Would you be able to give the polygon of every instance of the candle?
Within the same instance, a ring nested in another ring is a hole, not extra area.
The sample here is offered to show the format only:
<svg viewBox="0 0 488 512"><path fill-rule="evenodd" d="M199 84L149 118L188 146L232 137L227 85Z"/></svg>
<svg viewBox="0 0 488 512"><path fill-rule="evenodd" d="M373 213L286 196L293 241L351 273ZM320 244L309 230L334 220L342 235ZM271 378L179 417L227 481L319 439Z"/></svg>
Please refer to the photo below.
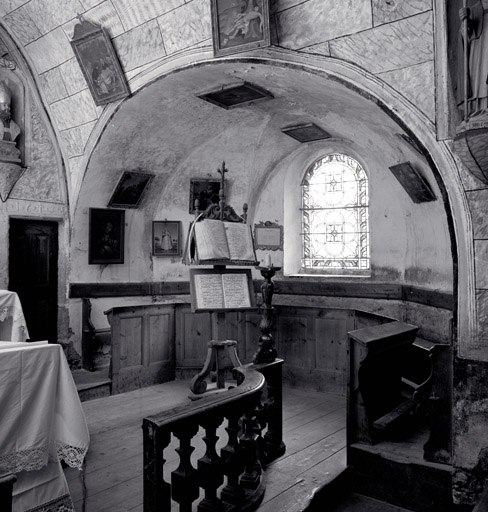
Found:
<svg viewBox="0 0 488 512"><path fill-rule="evenodd" d="M271 257L269 253L267 254L266 255L266 265L267 267L271 267Z"/></svg>

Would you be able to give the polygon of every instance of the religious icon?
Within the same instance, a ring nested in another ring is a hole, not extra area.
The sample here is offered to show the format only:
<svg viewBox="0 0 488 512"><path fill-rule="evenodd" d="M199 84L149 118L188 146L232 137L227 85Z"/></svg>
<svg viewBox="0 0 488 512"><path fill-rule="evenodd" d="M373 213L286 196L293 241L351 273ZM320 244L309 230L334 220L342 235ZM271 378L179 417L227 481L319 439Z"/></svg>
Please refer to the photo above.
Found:
<svg viewBox="0 0 488 512"><path fill-rule="evenodd" d="M144 194L148 187L154 176L153 174L133 171L124 171L112 195L108 204L109 207L128 208L137 208L141 204Z"/></svg>
<svg viewBox="0 0 488 512"><path fill-rule="evenodd" d="M488 0L476 0L470 2L459 10L459 17L461 21L461 27L460 40L463 46L458 53L459 60L464 62L458 66L457 103L465 108L465 117L476 115L487 110L488 106ZM463 104L467 101L467 105Z"/></svg>
<svg viewBox="0 0 488 512"><path fill-rule="evenodd" d="M125 222L125 210L105 209L91 208L89 222L89 264L95 264L124 263L124 244Z"/></svg>
<svg viewBox="0 0 488 512"><path fill-rule="evenodd" d="M125 97L129 95L129 89L113 47L108 33L101 27L83 19L74 29L74 35L71 45L78 61L96 105L103 105Z"/></svg>
<svg viewBox="0 0 488 512"><path fill-rule="evenodd" d="M268 0L212 0L213 39L215 56L220 56L240 52L259 47L270 46L269 13Z"/></svg>
<svg viewBox="0 0 488 512"><path fill-rule="evenodd" d="M181 222L177 221L153 221L152 232L152 252L153 256L179 256L181 253Z"/></svg>

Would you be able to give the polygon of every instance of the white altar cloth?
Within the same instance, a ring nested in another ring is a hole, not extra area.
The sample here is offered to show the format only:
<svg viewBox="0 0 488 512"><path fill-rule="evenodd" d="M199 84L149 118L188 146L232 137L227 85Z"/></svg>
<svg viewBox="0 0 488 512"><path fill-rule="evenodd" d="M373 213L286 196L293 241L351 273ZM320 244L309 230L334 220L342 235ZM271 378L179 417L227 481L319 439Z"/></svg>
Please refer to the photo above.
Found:
<svg viewBox="0 0 488 512"><path fill-rule="evenodd" d="M25 342L29 338L29 334L27 328L20 300L18 296L15 292L4 290L0 290L0 340Z"/></svg>
<svg viewBox="0 0 488 512"><path fill-rule="evenodd" d="M28 343L0 342L0 409L1 413L0 432L0 467L14 473L18 478L13 491L13 508L15 512L54 510L71 510L66 503L71 501L60 461L64 460L69 466L81 469L89 443L89 435L85 417L72 376L61 346L44 342Z"/></svg>

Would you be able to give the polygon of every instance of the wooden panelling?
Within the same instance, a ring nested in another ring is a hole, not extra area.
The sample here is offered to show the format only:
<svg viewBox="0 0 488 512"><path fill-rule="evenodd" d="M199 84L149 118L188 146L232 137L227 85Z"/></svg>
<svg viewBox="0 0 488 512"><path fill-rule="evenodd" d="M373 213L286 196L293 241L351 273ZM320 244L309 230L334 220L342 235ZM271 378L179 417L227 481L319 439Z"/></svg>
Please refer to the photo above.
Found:
<svg viewBox="0 0 488 512"><path fill-rule="evenodd" d="M260 329L261 315L257 310L225 313L191 312L190 304L153 305L113 308L120 320L112 324L114 388L119 390L139 386L154 379L165 378L177 369L180 376L190 377L201 370L206 359L208 342L224 338L236 341L239 358L243 364L250 362L257 349L261 333ZM343 308L331 308L299 306L276 306L274 310L274 328L272 332L279 358L284 358L283 379L292 384L345 395L346 391L348 351L347 336L350 331L391 322L395 319L371 313Z"/></svg>
<svg viewBox="0 0 488 512"><path fill-rule="evenodd" d="M258 312L250 311L239 313L239 330L238 345L237 349L240 360L244 363L248 363L252 362L252 358L258 347L258 342L261 335L261 331L259 327L262 316Z"/></svg>
<svg viewBox="0 0 488 512"><path fill-rule="evenodd" d="M354 311L345 311L321 311L318 317L315 321L316 368L324 373L323 378L330 382L330 386L336 391L345 392L346 387L347 363L347 349L348 343L347 333L354 328Z"/></svg>
<svg viewBox="0 0 488 512"><path fill-rule="evenodd" d="M284 371L285 380L295 385L313 387L314 389L342 394L346 393L347 332L354 329L354 310L341 309L282 307L277 307L276 335L278 355L285 360Z"/></svg>
<svg viewBox="0 0 488 512"><path fill-rule="evenodd" d="M302 309L287 307L279 307L276 322L275 341L279 357L284 359L289 366L295 366L301 368L315 368L315 362L314 318L316 310L306 311Z"/></svg>
<svg viewBox="0 0 488 512"><path fill-rule="evenodd" d="M441 292L409 285L377 283L364 283L320 281L315 281L304 279L285 278L281 280L275 280L275 294L303 295L316 296L370 298L396 300L400 300L452 310L454 306L455 300L452 293ZM189 295L190 291L189 282L172 281L168 282L102 283L70 283L70 298L120 297L141 296L173 295L178 294ZM262 281L255 280L254 285L255 292L259 293Z"/></svg>
<svg viewBox="0 0 488 512"><path fill-rule="evenodd" d="M177 305L176 309L177 317L177 330L176 334L177 354L176 366L180 369L185 368L196 368L201 369L205 360L207 352L208 341L221 339L219 335L222 331L221 322L224 326L225 339L238 341L237 352L242 363L251 362L252 357L257 348L257 343L260 335L259 324L262 316L255 311L235 312L226 312L222 315L215 313L204 312L192 313L188 305ZM230 364L230 360L226 357L225 362Z"/></svg>
<svg viewBox="0 0 488 512"><path fill-rule="evenodd" d="M452 294L431 290L422 289L414 286L403 285L402 290L402 300L440 308L452 310L454 306L454 298Z"/></svg>
<svg viewBox="0 0 488 512"><path fill-rule="evenodd" d="M212 338L212 320L210 312L204 312L192 313L189 305L177 306L176 339L176 344L177 354L176 367L182 367L201 368L205 359L207 351L207 344Z"/></svg>
<svg viewBox="0 0 488 512"><path fill-rule="evenodd" d="M142 335L143 337L142 327L143 319L141 315L130 317L120 316L120 369L137 366L142 364L142 354L143 350L142 343Z"/></svg>
<svg viewBox="0 0 488 512"><path fill-rule="evenodd" d="M275 280L275 294L312 295L334 296L347 297L361 297L402 300L402 284L366 283L335 282L325 281L308 281L300 278L296 280L292 279L280 280Z"/></svg>
<svg viewBox="0 0 488 512"><path fill-rule="evenodd" d="M142 306L113 308L107 312L112 332L112 361L111 365L112 393L116 394L167 381L174 379L174 305L146 305Z"/></svg>
<svg viewBox="0 0 488 512"><path fill-rule="evenodd" d="M368 327L382 324L388 322L394 321L395 319L380 315L366 312L358 310L355 310L354 319L354 325L353 329L356 330Z"/></svg>
<svg viewBox="0 0 488 512"><path fill-rule="evenodd" d="M172 282L141 282L119 283L70 283L70 298L86 298L109 297L149 296L160 295L165 295L190 294L189 282L182 282L174 281Z"/></svg>
<svg viewBox="0 0 488 512"><path fill-rule="evenodd" d="M170 362L170 343L161 343L161 340L170 340L174 337L172 331L173 325L170 326L171 315L168 314L164 315L149 315L149 360L155 362L159 361Z"/></svg>

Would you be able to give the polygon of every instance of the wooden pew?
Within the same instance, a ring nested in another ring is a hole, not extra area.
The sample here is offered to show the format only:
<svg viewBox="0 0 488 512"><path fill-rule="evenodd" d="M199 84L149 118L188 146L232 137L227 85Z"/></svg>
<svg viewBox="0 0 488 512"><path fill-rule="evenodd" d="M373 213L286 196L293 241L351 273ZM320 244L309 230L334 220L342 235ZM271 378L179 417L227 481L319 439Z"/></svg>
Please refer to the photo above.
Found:
<svg viewBox="0 0 488 512"><path fill-rule="evenodd" d="M414 341L418 330L416 326L397 321L349 332L350 371L349 382L349 407L348 436L352 442L358 441L373 445L382 438L385 431L402 422L416 403L411 399L406 399L402 394L402 376L408 350Z"/></svg>

